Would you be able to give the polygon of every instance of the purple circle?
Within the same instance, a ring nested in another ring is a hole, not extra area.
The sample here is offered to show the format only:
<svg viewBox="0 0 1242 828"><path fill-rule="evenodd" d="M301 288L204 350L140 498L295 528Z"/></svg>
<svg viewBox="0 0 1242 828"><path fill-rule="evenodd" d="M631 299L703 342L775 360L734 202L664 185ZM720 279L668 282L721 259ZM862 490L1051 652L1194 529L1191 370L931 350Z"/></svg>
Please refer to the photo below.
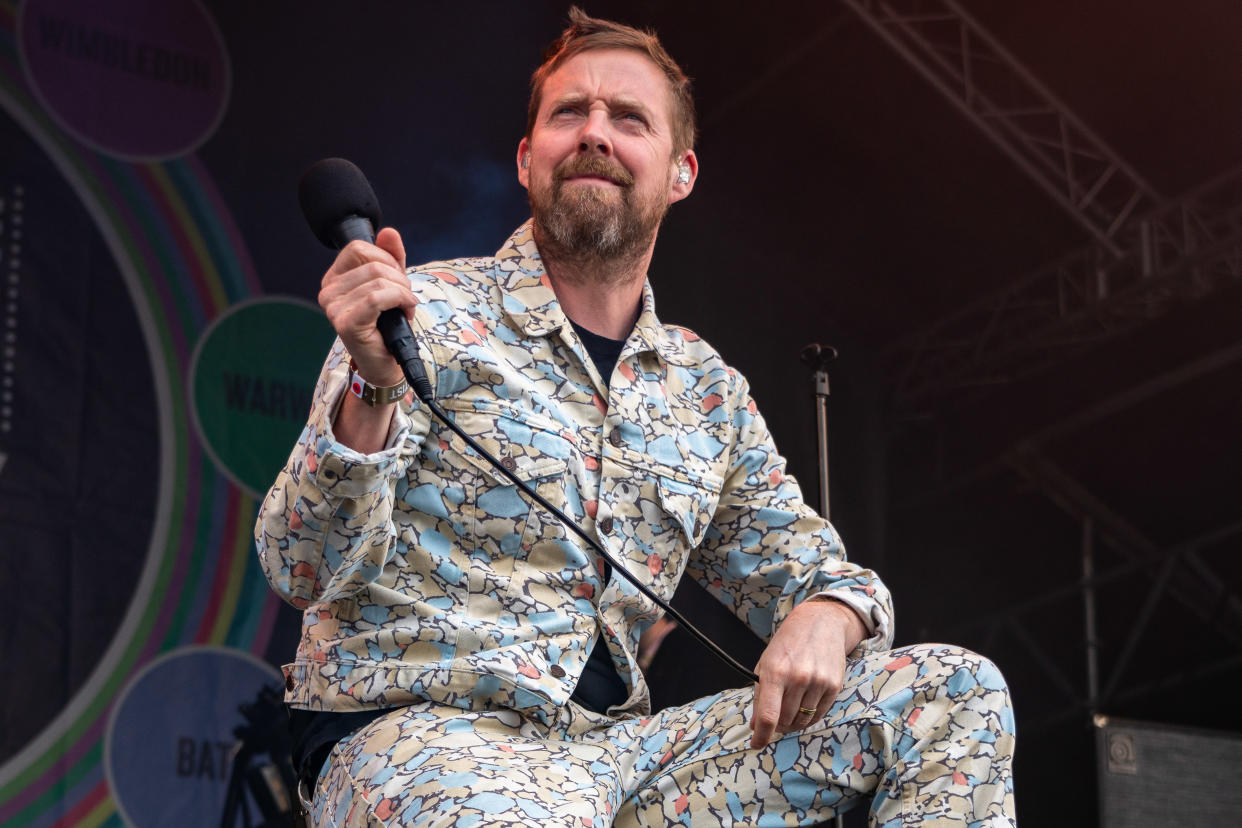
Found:
<svg viewBox="0 0 1242 828"><path fill-rule="evenodd" d="M181 828L215 828L219 825L238 744L237 728L249 726L261 736L272 723L268 719L249 720L241 710L243 705L255 705L263 687L283 688L278 671L245 651L222 647L198 645L168 652L146 666L130 680L113 707L104 741L105 771L111 794L126 825L147 828L175 825Z"/></svg>
<svg viewBox="0 0 1242 828"><path fill-rule="evenodd" d="M190 153L211 135L223 115L230 89L230 67L223 40L211 16L197 0L110 0L106 3L88 3L81 0L27 0L20 6L19 47L27 80L48 111L68 132L99 151L125 160L158 161Z"/></svg>

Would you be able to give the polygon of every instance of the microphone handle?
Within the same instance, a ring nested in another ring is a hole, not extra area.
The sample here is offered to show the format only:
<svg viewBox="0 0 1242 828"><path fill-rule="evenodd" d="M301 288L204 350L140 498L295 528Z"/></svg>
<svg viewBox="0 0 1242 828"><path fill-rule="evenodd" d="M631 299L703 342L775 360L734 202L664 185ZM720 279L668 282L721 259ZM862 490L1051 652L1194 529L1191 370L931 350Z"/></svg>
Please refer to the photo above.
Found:
<svg viewBox="0 0 1242 828"><path fill-rule="evenodd" d="M418 356L414 335L403 312L398 307L382 311L377 321L377 326L388 349L401 367L406 378L420 400L429 400L433 393L427 373ZM343 248L351 241L358 240L374 243L375 230L369 218L357 215L351 215L342 219L330 229L337 249Z"/></svg>
<svg viewBox="0 0 1242 828"><path fill-rule="evenodd" d="M382 312L379 317L377 323L385 344L403 370L405 376L419 399L425 402L432 399L433 393L428 376L422 363L418 356L415 338L407 319L400 308L392 308Z"/></svg>
<svg viewBox="0 0 1242 828"><path fill-rule="evenodd" d="M344 217L330 227L329 231L335 246L338 250L346 246L349 242L357 240L373 243L375 238L375 230L370 219L356 214Z"/></svg>

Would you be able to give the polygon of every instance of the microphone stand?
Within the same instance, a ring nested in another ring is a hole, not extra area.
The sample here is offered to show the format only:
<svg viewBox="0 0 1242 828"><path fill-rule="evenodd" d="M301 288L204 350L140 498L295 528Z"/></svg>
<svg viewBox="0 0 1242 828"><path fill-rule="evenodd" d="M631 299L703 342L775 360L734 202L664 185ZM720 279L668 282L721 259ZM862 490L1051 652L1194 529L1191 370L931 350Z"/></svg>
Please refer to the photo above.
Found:
<svg viewBox="0 0 1242 828"><path fill-rule="evenodd" d="M829 457L828 434L828 400L830 392L828 365L839 357L836 347L813 343L803 349L800 356L802 363L813 369L814 395L816 415L817 450L820 494L820 515L826 520L830 520ZM844 828L844 817L838 814L832 824L837 828Z"/></svg>
<svg viewBox="0 0 1242 828"><path fill-rule="evenodd" d="M827 365L836 359L839 353L835 347L816 344L810 344L803 349L800 357L802 362L813 369L814 389L816 412L820 501L821 516L826 520L830 520L828 424L828 415L827 406L830 389Z"/></svg>

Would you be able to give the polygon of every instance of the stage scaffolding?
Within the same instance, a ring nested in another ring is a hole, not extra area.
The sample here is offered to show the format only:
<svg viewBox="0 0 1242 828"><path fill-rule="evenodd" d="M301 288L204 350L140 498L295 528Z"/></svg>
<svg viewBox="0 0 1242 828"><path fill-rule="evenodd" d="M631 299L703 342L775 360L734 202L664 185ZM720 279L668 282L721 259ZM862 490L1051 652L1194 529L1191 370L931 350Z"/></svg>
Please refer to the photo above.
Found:
<svg viewBox="0 0 1242 828"><path fill-rule="evenodd" d="M954 0L840 0L987 137L1086 231L1088 243L1020 279L998 272L995 292L972 301L888 350L885 361L896 377L890 411L897 428L914 423L935 430L938 420L989 391L1085 353L1242 279L1242 169L1235 169L1180 197L1164 198ZM1216 527L1168 546L1150 539L1041 451L1054 439L1118 414L1153 396L1242 360L1242 340L1124 389L993 453L952 480L940 480L933 498L964 483L1002 473L1045 496L1080 527L1081 577L970 624L992 648L1015 642L1044 672L1061 706L1031 727L1092 715L1114 703L1242 666L1242 600L1202 557L1202 551L1242 535L1242 521ZM1165 598L1177 601L1197 626L1215 631L1232 649L1219 658L1140 685L1122 687L1122 677L1142 644L1157 605ZM1148 577L1147 593L1135 597L1133 625L1115 653L1107 675L1100 672L1096 588L1137 572ZM1028 631L1039 613L1067 600L1078 603L1082 619L1084 663L1081 680ZM1096 564L1101 545L1123 561L1102 569Z"/></svg>

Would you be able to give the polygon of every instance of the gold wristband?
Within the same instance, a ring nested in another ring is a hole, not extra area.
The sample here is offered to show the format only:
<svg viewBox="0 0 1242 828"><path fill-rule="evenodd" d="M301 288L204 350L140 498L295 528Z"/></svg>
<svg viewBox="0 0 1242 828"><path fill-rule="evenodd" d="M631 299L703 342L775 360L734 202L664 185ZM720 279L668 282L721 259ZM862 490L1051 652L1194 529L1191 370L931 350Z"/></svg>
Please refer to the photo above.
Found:
<svg viewBox="0 0 1242 828"><path fill-rule="evenodd" d="M381 387L373 385L357 373L355 362L351 356L349 363L350 377L350 391L363 402L371 407L395 403L404 397L409 390L408 384L404 379L396 385Z"/></svg>

